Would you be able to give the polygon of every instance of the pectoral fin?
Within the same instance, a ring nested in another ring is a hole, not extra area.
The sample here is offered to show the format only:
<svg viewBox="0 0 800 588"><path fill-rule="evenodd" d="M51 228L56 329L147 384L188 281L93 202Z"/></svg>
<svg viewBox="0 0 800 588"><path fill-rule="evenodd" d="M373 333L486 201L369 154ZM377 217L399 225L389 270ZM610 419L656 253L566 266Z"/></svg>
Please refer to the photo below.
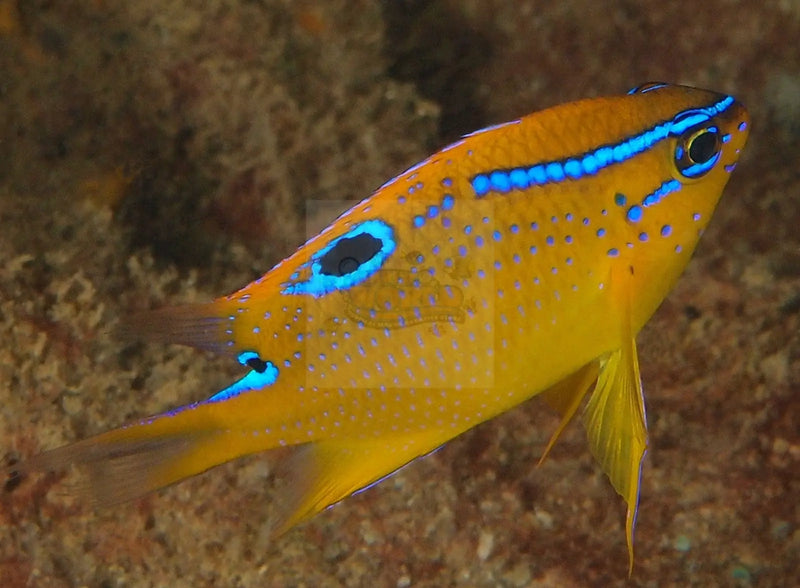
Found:
<svg viewBox="0 0 800 588"><path fill-rule="evenodd" d="M629 574L633 565L633 534L639 493L641 468L647 445L646 417L635 342L631 336L619 350L612 352L602 364L597 384L585 408L584 419L591 451L617 491L627 502L626 533L630 564Z"/></svg>

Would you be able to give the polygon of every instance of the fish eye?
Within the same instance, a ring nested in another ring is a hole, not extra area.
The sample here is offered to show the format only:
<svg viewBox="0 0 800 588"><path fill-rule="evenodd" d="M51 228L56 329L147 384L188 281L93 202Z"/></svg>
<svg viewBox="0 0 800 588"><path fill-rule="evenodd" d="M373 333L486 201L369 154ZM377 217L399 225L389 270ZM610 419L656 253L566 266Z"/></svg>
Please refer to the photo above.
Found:
<svg viewBox="0 0 800 588"><path fill-rule="evenodd" d="M720 156L722 143L719 131L716 126L704 126L702 127L689 129L678 138L674 156L677 169L686 178L698 178L706 174L716 163Z"/></svg>
<svg viewBox="0 0 800 588"><path fill-rule="evenodd" d="M337 277L341 277L354 272L363 264L373 258L382 248L382 241L368 233L362 233L353 237L340 239L334 246L319 259L321 274Z"/></svg>

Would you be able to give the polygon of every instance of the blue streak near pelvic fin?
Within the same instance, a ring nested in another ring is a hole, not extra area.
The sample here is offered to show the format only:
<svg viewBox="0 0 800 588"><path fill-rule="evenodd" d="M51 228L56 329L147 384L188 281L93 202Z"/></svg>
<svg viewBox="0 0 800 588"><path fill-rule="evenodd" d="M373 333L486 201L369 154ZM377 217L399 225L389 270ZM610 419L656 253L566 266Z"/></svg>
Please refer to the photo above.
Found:
<svg viewBox="0 0 800 588"><path fill-rule="evenodd" d="M219 402L224 401L250 391L258 390L271 385L276 381L279 374L278 368L270 362L266 361L266 368L262 373L252 370L242 378L209 398L205 402Z"/></svg>
<svg viewBox="0 0 800 588"><path fill-rule="evenodd" d="M518 168L493 170L475 176L470 180L476 196L481 197L491 192L504 194L514 189L525 189L532 186L560 182L566 179L578 179L585 175L592 175L609 166L623 162L651 148L659 142L671 136L680 135L690 128L698 125L723 112L733 104L734 100L730 95L707 107L687 110L679 114L671 120L656 125L640 133L613 145L604 145L595 150L556 161L544 162ZM697 170L698 175L704 170Z"/></svg>
<svg viewBox="0 0 800 588"><path fill-rule="evenodd" d="M324 247L315 253L311 259L311 275L306 281L287 282L283 284L282 293L290 295L307 294L319 297L334 291L348 289L364 281L380 269L396 248L393 228L382 220L372 219L357 224L347 232L331 241ZM368 234L381 242L381 248L373 257L359 266L355 271L341 276L327 275L322 273L322 265L320 261L341 239L352 238L364 233Z"/></svg>

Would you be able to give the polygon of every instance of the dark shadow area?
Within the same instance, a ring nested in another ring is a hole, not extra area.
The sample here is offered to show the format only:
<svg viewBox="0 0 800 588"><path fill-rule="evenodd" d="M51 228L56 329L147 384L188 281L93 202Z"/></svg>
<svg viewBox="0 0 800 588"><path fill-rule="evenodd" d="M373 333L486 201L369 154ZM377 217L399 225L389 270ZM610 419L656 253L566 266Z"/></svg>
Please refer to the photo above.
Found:
<svg viewBox="0 0 800 588"><path fill-rule="evenodd" d="M493 51L489 33L475 30L462 16L440 0L382 0L382 10L386 27L384 52L389 60L388 74L399 81L413 82L422 96L439 103L441 109L439 137L443 143L452 141L463 135L486 125L486 113L477 91L480 83L479 74L482 67L489 63Z"/></svg>

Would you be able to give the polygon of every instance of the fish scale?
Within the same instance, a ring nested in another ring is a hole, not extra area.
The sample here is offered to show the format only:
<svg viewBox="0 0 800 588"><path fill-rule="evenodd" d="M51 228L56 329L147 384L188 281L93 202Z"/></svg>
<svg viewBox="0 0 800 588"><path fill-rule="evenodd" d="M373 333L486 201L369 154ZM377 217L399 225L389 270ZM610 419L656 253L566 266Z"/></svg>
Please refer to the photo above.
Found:
<svg viewBox="0 0 800 588"><path fill-rule="evenodd" d="M106 504L133 498L245 454L289 447L280 469L287 484L276 494L273 530L277 534L348 495L375 482L468 429L538 394L563 416L545 454L582 404L590 449L627 505L626 532L630 564L641 466L647 447L646 423L635 338L684 269L737 162L750 128L746 109L728 95L652 82L621 96L585 100L556 107L468 135L383 185L262 277L237 292L207 304L156 311L134 318L134 330L158 340L187 344L231 356L250 369L243 378L208 398L33 457L14 472L65 467L73 463L89 468L95 497Z"/></svg>

